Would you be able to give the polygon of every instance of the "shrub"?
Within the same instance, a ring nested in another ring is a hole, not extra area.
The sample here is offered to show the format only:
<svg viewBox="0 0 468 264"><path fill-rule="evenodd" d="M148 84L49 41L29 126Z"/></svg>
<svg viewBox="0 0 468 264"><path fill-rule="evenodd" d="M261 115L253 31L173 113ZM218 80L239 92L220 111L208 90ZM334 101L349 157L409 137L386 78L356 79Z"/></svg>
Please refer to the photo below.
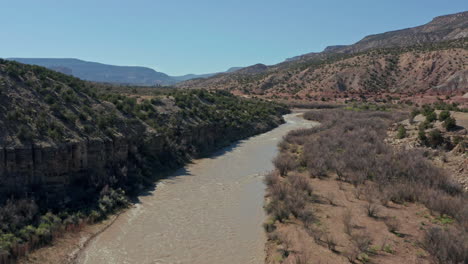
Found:
<svg viewBox="0 0 468 264"><path fill-rule="evenodd" d="M391 148L384 141L388 127L395 122L401 121L404 116L396 113L370 112L361 112L338 110L308 112L304 116L308 119L320 121L322 126L308 130L294 131L287 135L284 140L288 143L288 147L282 149L282 155L295 149L301 149L298 163L302 166L306 166L311 175L336 173L340 180L355 184L358 190L363 190L359 196L365 198L368 202L365 208L369 217L377 217L380 207L374 202L384 200L398 203L409 202L420 202L433 211L449 217L444 217L441 221L456 219L457 223L451 225L460 225L462 230L468 226L468 208L465 195L459 185L454 183L443 169L439 169L430 163L423 151ZM293 182L303 182L293 172L285 179L280 178L270 181L282 184L286 186L277 186L277 191L270 187L270 193L276 192L267 210L275 211L285 215L293 215L300 219L301 215L308 212L307 201L312 202L311 198L306 196L306 192ZM371 240L364 234L355 234L352 225L351 213L343 215L343 224L346 233L351 236L355 249L349 253L349 259L364 258L364 254L370 253L369 248ZM430 131L427 136L423 127L419 132L420 140L434 147L445 144L445 140L438 129ZM400 224L396 219L386 218L385 223L390 232L398 232ZM310 235L317 233L312 225L305 228Z"/></svg>
<svg viewBox="0 0 468 264"><path fill-rule="evenodd" d="M30 129L23 125L21 125L17 134L17 137L22 141L28 141L32 139L33 137L33 135Z"/></svg>
<svg viewBox="0 0 468 264"><path fill-rule="evenodd" d="M430 123L434 122L437 118L437 116L435 112L431 112L427 114L426 117L426 122Z"/></svg>
<svg viewBox="0 0 468 264"><path fill-rule="evenodd" d="M334 252L336 252L336 247L338 244L336 240L332 235L328 234L325 237L325 242L329 250L330 250Z"/></svg>
<svg viewBox="0 0 468 264"><path fill-rule="evenodd" d="M419 114L420 114L420 110L418 109L413 109L410 115L410 118L413 119Z"/></svg>
<svg viewBox="0 0 468 264"><path fill-rule="evenodd" d="M427 140L428 144L432 147L434 148L439 146L443 144L444 143L444 139L440 130L436 129L434 129L428 133Z"/></svg>
<svg viewBox="0 0 468 264"><path fill-rule="evenodd" d="M445 120L450 117L450 112L447 110L443 110L439 115L439 121L441 121L441 122Z"/></svg>
<svg viewBox="0 0 468 264"><path fill-rule="evenodd" d="M274 219L268 219L263 225L264 228L267 233L270 233L275 231L276 230L275 221Z"/></svg>
<svg viewBox="0 0 468 264"><path fill-rule="evenodd" d="M377 218L378 216L377 214L379 213L381 208L380 205L377 204L373 202L367 202L367 204L365 206L366 211L368 216L370 217Z"/></svg>
<svg viewBox="0 0 468 264"><path fill-rule="evenodd" d="M347 209L343 215L342 219L344 227L344 230L347 235L351 235L352 233L353 227L352 218L352 214L351 210Z"/></svg>
<svg viewBox="0 0 468 264"><path fill-rule="evenodd" d="M427 144L427 137L425 131L420 129L418 132L418 138L423 144Z"/></svg>
<svg viewBox="0 0 468 264"><path fill-rule="evenodd" d="M407 132L405 127L402 125L401 124L398 128L397 138L400 139L402 139L406 137L407 136Z"/></svg>
<svg viewBox="0 0 468 264"><path fill-rule="evenodd" d="M394 217L386 217L384 221L387 227L390 232L395 233L399 231L400 227L400 222Z"/></svg>
<svg viewBox="0 0 468 264"><path fill-rule="evenodd" d="M312 191L313 191L312 187L309 181L310 180L305 177L300 175L295 175L289 176L288 179L290 182L292 186L295 190L303 191L304 192L308 195L312 195Z"/></svg>
<svg viewBox="0 0 468 264"><path fill-rule="evenodd" d="M46 98L44 99L47 104L52 105L56 103L56 101L57 101L55 97L50 94L48 94L44 97Z"/></svg>
<svg viewBox="0 0 468 264"><path fill-rule="evenodd" d="M355 233L351 235L351 240L352 242L361 253L366 252L368 251L370 246L372 242L372 240L369 234L362 232L360 233Z"/></svg>
<svg viewBox="0 0 468 264"><path fill-rule="evenodd" d="M426 233L424 240L424 245L425 249L429 252L437 263L444 264L450 264L467 263L468 259L468 237L465 231L457 231L451 228L445 230L439 227L434 227L429 229Z"/></svg>
<svg viewBox="0 0 468 264"><path fill-rule="evenodd" d="M289 171L293 169L297 166L295 159L290 155L284 154L279 154L273 161L273 162L275 166L279 171L281 176L286 176L288 172Z"/></svg>
<svg viewBox="0 0 468 264"><path fill-rule="evenodd" d="M443 127L448 131L450 131L456 128L456 122L455 118L451 117L447 117L443 123Z"/></svg>

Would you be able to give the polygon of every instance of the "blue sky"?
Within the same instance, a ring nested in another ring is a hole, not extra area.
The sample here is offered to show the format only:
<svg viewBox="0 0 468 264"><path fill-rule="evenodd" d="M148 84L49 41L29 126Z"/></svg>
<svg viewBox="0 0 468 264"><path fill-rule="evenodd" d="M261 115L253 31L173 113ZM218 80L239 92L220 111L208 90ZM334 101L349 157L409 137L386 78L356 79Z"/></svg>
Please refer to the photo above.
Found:
<svg viewBox="0 0 468 264"><path fill-rule="evenodd" d="M0 0L0 57L28 57L77 58L109 64L147 66L172 75L223 71L232 66L245 66L257 63L274 64L282 61L286 58L314 51L320 51L329 45L354 43L366 35L415 26L428 22L435 16L468 10L468 3L464 0L394 0L390 1L370 0L317 1L311 0L239 0L235 1L207 0L75 0Z"/></svg>

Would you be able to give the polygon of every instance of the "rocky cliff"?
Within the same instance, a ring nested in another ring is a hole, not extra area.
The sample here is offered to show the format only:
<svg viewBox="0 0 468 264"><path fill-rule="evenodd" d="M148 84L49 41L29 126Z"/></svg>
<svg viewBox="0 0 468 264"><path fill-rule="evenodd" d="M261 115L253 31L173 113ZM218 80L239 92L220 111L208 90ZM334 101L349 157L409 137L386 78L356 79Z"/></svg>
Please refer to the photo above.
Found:
<svg viewBox="0 0 468 264"><path fill-rule="evenodd" d="M0 98L2 110L0 114L0 197L44 197L45 203L54 204L76 203L90 198L92 193L107 185L131 190L138 190L162 171L179 166L194 156L204 155L231 142L271 129L282 122L281 115L287 112L285 108L263 101L240 99L227 93L202 91L173 91L169 94L143 97L117 94L107 94L97 90L93 84L80 81L74 78L36 66L30 66L8 61L0 61Z"/></svg>

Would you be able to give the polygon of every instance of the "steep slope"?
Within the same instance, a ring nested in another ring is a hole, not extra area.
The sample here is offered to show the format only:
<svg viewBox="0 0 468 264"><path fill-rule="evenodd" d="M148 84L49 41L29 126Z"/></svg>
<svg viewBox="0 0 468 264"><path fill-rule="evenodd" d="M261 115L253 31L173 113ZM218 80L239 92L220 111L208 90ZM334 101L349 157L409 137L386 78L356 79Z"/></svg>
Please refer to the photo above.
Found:
<svg viewBox="0 0 468 264"><path fill-rule="evenodd" d="M328 47L324 52L307 54L286 61L277 65L261 67L254 65L235 72L217 75L206 79L185 81L176 86L186 88L201 87L211 89L224 89L240 94L262 96L275 99L298 99L317 100L336 97L355 97L351 94L382 94L386 93L414 95L443 93L453 95L458 95L468 91L467 41L468 31L468 12L434 18L428 25L369 36L353 45Z"/></svg>
<svg viewBox="0 0 468 264"><path fill-rule="evenodd" d="M156 88L148 95L140 96L138 88L131 88L133 95L107 91L123 89L119 86L99 90L103 85L83 81L67 75L41 67L0 60L0 263L12 263L32 249L46 245L65 230L104 218L127 203L126 193L137 193L152 183L166 171L180 166L194 157L207 154L238 140L272 129L283 122L282 115L288 112L286 107L264 101L239 98L225 91L211 92L200 90L182 91L166 88L164 93L155 94Z"/></svg>
<svg viewBox="0 0 468 264"><path fill-rule="evenodd" d="M152 170L158 171L180 164L191 156L203 154L235 140L272 128L281 122L281 114L285 113L285 108L267 102L237 98L226 92L186 91L173 91L169 94L140 97L105 93L98 91L95 84L84 82L75 78L37 66L30 66L0 59L0 204L3 198L30 192L38 187L45 188L48 194L73 195L64 191L78 181L86 188L99 188L107 184L130 185L135 186L142 182L141 175L150 175Z"/></svg>
<svg viewBox="0 0 468 264"><path fill-rule="evenodd" d="M466 62L468 58L468 43L467 38L453 41L402 48L373 49L365 52L349 54L338 54L332 53L325 55L320 59L313 59L271 66L259 73L251 74L237 72L230 74L225 74L202 80L193 80L178 84L179 87L187 88L202 87L210 89L222 89L231 91L238 94L255 95L276 99L296 99L319 100L323 98L346 97L360 94L375 95L388 93L412 95L419 94L435 94L462 95L468 91L468 66Z"/></svg>
<svg viewBox="0 0 468 264"><path fill-rule="evenodd" d="M362 52L370 49L396 47L404 47L417 45L427 43L433 43L459 39L468 37L468 11L449 15L436 17L430 22L421 26L366 36L361 40L354 44L350 45L340 45L327 47L323 52L326 53L330 52L335 53L351 53ZM311 53L289 59L286 61L302 60L316 57L318 53Z"/></svg>

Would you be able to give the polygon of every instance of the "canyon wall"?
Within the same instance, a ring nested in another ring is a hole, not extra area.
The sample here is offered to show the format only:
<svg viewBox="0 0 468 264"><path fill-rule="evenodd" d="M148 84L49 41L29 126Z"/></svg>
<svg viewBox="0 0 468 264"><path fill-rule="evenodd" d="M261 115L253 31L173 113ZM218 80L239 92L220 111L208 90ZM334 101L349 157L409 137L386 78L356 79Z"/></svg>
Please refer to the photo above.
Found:
<svg viewBox="0 0 468 264"><path fill-rule="evenodd" d="M68 189L78 182L97 188L131 178L132 168L149 166L153 168L155 172L177 166L191 158L207 154L234 141L263 132L270 130L281 123L281 119L277 118L261 124L247 124L237 129L228 129L215 123L204 123L188 125L176 130L172 136L163 136L147 132L131 139L124 137L86 139L55 145L26 145L14 147L0 147L0 193L9 194L21 193L32 194L39 189L49 198L66 197Z"/></svg>

